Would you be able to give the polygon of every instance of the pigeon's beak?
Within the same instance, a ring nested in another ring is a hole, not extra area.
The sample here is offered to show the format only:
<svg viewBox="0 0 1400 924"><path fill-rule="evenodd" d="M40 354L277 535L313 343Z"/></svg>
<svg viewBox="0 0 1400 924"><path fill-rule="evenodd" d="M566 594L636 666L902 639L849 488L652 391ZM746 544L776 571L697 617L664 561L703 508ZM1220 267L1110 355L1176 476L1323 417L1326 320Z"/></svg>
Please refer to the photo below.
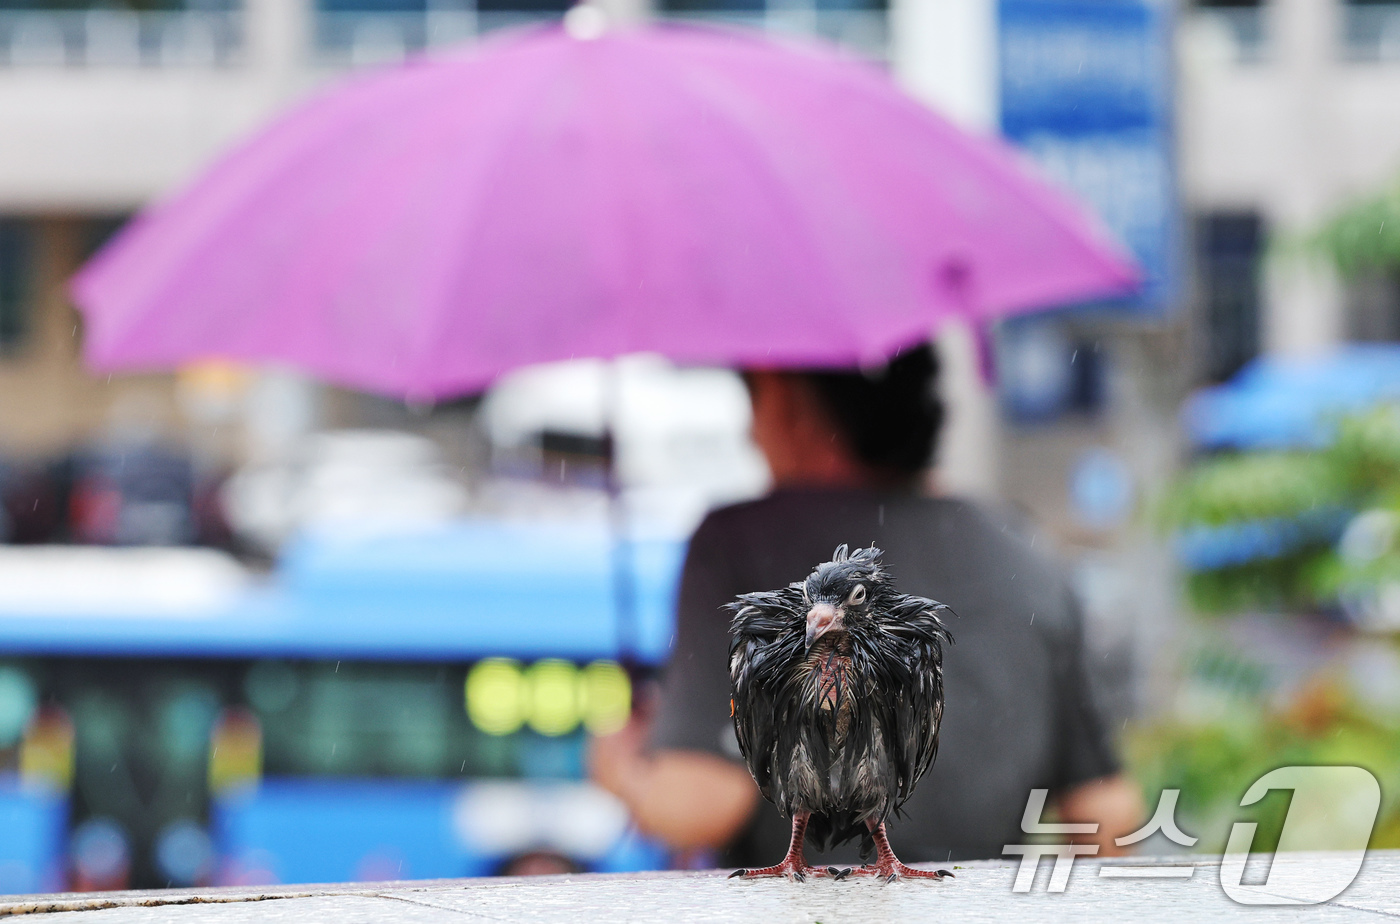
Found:
<svg viewBox="0 0 1400 924"><path fill-rule="evenodd" d="M842 612L830 603L818 603L811 608L807 616L806 641L806 647L808 651L816 641L828 632L834 630L841 630L843 626Z"/></svg>

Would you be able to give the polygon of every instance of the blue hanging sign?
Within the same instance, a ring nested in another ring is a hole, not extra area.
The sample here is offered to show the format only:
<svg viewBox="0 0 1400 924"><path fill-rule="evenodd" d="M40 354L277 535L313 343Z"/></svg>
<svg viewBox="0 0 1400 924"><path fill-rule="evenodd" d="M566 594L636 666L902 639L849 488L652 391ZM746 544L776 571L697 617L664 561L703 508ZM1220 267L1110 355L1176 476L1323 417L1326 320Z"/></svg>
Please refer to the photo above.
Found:
<svg viewBox="0 0 1400 924"><path fill-rule="evenodd" d="M1141 0L999 0L999 40L1001 128L1006 138L1028 152L1054 180L1058 180L1087 202L1136 257L1148 276L1142 295L1113 306L1152 314L1170 308L1179 290L1179 222L1174 171L1171 78L1171 18L1166 4Z"/></svg>

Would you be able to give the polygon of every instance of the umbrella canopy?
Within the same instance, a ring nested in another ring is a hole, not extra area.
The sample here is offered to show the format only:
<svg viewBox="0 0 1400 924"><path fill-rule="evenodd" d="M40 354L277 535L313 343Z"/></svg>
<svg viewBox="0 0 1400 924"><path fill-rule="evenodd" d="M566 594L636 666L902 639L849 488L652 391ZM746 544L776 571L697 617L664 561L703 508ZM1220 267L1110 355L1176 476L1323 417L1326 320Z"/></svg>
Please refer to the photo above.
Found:
<svg viewBox="0 0 1400 924"><path fill-rule="evenodd" d="M1019 157L1000 142L968 135L901 93L881 70L822 47L776 43L729 30L666 26L614 30L580 39L557 25L514 34L453 56L428 58L352 80L300 107L222 160L192 186L137 219L78 274L73 290L87 320L87 359L101 370L160 368L209 357L290 362L334 382L400 396L430 398L476 390L516 366L565 358L656 351L682 362L780 366L833 366L875 361L921 339L951 314L979 319L1129 292L1138 278L1130 261L1071 200L1033 177Z"/></svg>

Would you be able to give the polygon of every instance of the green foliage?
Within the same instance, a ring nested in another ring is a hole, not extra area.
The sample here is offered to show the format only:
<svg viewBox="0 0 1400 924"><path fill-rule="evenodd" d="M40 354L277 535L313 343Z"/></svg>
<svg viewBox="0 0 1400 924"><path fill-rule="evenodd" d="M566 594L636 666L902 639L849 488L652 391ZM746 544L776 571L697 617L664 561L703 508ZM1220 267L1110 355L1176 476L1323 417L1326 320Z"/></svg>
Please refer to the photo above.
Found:
<svg viewBox="0 0 1400 924"><path fill-rule="evenodd" d="M1133 777L1141 784L1149 809L1163 788L1180 788L1177 819L1184 831L1200 838L1194 850L1210 854L1223 851L1233 821L1258 821L1254 851L1274 850L1289 803L1285 793L1273 793L1252 807L1240 808L1240 799L1253 782L1277 767L1292 765L1352 765L1365 767L1378 777L1385 795L1371 843L1372 848L1400 846L1400 804L1393 795L1400 784L1400 769L1394 756L1400 753L1400 729L1376 721L1335 686L1320 682L1306 689L1286 711L1261 709L1257 701L1243 696L1231 702L1232 718L1197 724L1172 721L1136 726L1125 740L1125 755Z"/></svg>
<svg viewBox="0 0 1400 924"><path fill-rule="evenodd" d="M1338 427L1335 440L1323 456L1344 480L1346 491L1375 503L1392 504L1400 500L1400 405L1387 405L1342 420Z"/></svg>
<svg viewBox="0 0 1400 924"><path fill-rule="evenodd" d="M1202 613L1215 614L1255 609L1295 612L1309 610L1327 604L1333 595L1329 590L1338 582L1332 577L1336 572L1331 546L1323 544L1312 544L1299 549L1296 553L1279 558L1261 559L1230 567L1189 573L1186 577L1186 593L1193 607Z"/></svg>
<svg viewBox="0 0 1400 924"><path fill-rule="evenodd" d="M1213 530L1248 535L1251 530L1290 536L1274 548L1275 554L1187 575L1189 599L1201 611L1307 611L1332 606L1346 593L1349 607L1360 596L1391 593L1400 582L1400 402L1335 420L1328 444L1313 450L1232 453L1202 458L1179 477L1156 507L1160 525L1170 531ZM1353 765L1368 768L1380 781L1384 799L1370 846L1400 848L1400 714L1358 701L1356 681L1337 660L1317 671L1300 688L1270 680L1269 671L1224 634L1189 662L1177 712L1190 720L1169 717L1131 728L1124 742L1128 767L1152 807L1164 788L1181 789L1177 818L1183 830L1198 837L1197 852L1221 852L1234 821L1258 821L1254 851L1275 848L1289 804L1287 793L1272 793L1252 807L1238 806L1244 791L1267 772L1288 765ZM1341 214L1316 240L1345 273L1382 272L1400 274L1400 183L1394 192ZM1349 523L1344 550L1334 544L1337 523ZM1310 529L1330 518L1331 530Z"/></svg>
<svg viewBox="0 0 1400 924"><path fill-rule="evenodd" d="M1369 562L1344 561L1326 534L1309 534L1305 528L1310 519L1329 512L1391 511L1400 516L1400 405L1386 405L1336 422L1331 443L1315 451L1246 452L1206 458L1187 470L1169 490L1157 509L1161 525L1168 530L1238 527L1262 523L1301 523L1297 540L1277 555L1187 575L1188 598L1200 611L1213 613L1249 609L1296 611L1330 605L1343 588L1372 587L1400 577L1400 541Z"/></svg>
<svg viewBox="0 0 1400 924"><path fill-rule="evenodd" d="M1315 453L1295 452L1261 452L1214 457L1188 470L1168 496L1161 511L1165 525L1178 528L1195 525L1218 526L1268 519L1295 517L1312 510L1339 506L1349 498L1345 473L1336 469L1327 458Z"/></svg>
<svg viewBox="0 0 1400 924"><path fill-rule="evenodd" d="M1400 273L1400 178L1390 188L1377 195L1356 202L1333 217L1313 238L1311 246L1329 256L1342 274L1350 277L1369 272L1389 274Z"/></svg>

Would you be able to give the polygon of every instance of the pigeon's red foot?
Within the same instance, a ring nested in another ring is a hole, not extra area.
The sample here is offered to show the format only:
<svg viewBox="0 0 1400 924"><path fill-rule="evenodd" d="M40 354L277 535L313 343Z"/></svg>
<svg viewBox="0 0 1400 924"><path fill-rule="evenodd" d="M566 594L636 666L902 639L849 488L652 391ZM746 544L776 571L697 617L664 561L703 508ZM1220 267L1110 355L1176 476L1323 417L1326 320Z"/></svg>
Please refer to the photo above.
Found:
<svg viewBox="0 0 1400 924"><path fill-rule="evenodd" d="M891 857L887 860L856 868L850 871L851 876L875 876L887 883L906 878L922 878L940 880L944 878L955 878L950 871L942 869L932 871L913 868L904 864L896 858Z"/></svg>
<svg viewBox="0 0 1400 924"><path fill-rule="evenodd" d="M741 868L733 871L728 878L756 878L785 876L799 882L803 881L810 876L816 877L829 875L836 878L843 878L849 871L840 871L833 867L813 867L806 863L803 851L804 835L811 813L803 812L794 815L792 823L792 835L788 853L778 865L755 869Z"/></svg>
<svg viewBox="0 0 1400 924"><path fill-rule="evenodd" d="M889 844L884 824L871 821L866 822L876 848L877 857L875 863L863 866L852 871L852 875L867 876L875 876L888 883L904 878L933 879L953 878L953 874L947 870L941 869L932 871L916 869L903 864L897 857Z"/></svg>
<svg viewBox="0 0 1400 924"><path fill-rule="evenodd" d="M728 878L756 878L785 876L795 881L802 882L809 877L817 877L835 875L832 868L810 866L801 860L790 856L778 865L758 869L740 868L733 871Z"/></svg>

